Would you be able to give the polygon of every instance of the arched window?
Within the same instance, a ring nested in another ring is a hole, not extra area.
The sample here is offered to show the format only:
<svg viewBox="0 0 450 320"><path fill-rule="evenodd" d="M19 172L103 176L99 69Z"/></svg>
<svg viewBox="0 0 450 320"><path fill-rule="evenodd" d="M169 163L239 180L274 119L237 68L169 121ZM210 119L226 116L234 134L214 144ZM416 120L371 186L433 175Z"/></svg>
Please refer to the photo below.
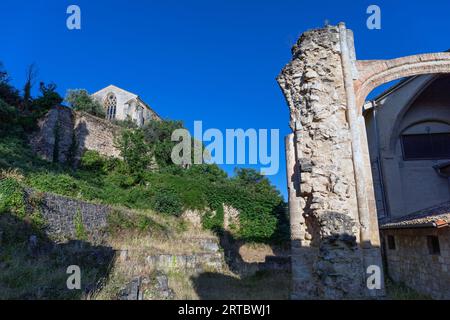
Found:
<svg viewBox="0 0 450 320"><path fill-rule="evenodd" d="M430 122L424 122L411 126L402 132L401 138L403 155L404 160L429 160L450 159L450 125L440 122L428 121Z"/></svg>
<svg viewBox="0 0 450 320"><path fill-rule="evenodd" d="M108 120L112 120L115 119L116 115L117 101L117 99L114 93L109 93L106 98L104 104L104 106L106 110L106 117Z"/></svg>

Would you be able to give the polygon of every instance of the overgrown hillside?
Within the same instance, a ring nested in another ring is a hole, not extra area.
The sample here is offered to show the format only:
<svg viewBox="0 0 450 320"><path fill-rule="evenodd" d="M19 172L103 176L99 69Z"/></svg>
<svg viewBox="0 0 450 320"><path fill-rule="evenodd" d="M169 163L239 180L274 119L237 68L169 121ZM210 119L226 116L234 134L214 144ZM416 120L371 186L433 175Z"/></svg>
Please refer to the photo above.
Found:
<svg viewBox="0 0 450 320"><path fill-rule="evenodd" d="M86 151L78 167L42 160L32 152L28 137L36 128L36 123L49 109L63 100L56 92L56 86L41 83L40 96L33 98L28 91L21 94L9 84L7 73L1 70L0 75L0 298L80 298L84 297L117 298L117 293L133 276L145 274L148 298L168 298L152 296L152 281L161 278L146 262L152 254L164 254L184 259L199 259L219 252L203 252L201 243L206 239L216 239L220 242L226 234L226 240L283 245L288 238L288 225L284 201L279 193L266 178L253 170L239 169L234 177L230 177L216 165L194 165L188 168L173 165L169 156L174 143L170 141L171 132L183 124L173 121L153 122L143 128L137 128L127 121L115 123L123 128L116 144L121 152L121 159L105 157L94 151ZM114 208L108 218L108 227L101 242L95 242L84 233L82 217L76 221L77 238L70 241L52 238L46 231L46 222L42 215L42 201L39 194L52 193ZM241 278L226 267L218 273L213 270L206 278L217 278L218 292L229 286L229 297L251 298L240 295L236 292L267 293L260 285L269 278L265 273L249 278ZM200 290L205 276L191 275L176 269L169 269L167 278L175 292L173 298L213 298L216 291ZM67 99L74 110L101 116L101 107L91 100L85 91L71 91ZM82 292L67 291L65 287L66 267L74 261L89 267L83 271L84 287ZM239 210L239 221L224 231L224 204ZM180 217L188 209L201 213L201 228L192 226ZM283 277L280 298L287 298L288 278L285 273L278 273ZM34 190L35 198L25 199L26 190ZM128 253L125 259L118 259L117 254L125 249Z"/></svg>

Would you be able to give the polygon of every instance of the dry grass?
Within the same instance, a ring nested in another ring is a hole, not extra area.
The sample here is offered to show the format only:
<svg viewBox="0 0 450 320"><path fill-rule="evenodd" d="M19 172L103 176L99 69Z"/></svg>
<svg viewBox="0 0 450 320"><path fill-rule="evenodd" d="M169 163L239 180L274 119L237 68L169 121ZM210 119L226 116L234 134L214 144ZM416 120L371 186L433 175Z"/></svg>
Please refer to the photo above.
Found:
<svg viewBox="0 0 450 320"><path fill-rule="evenodd" d="M196 228L188 223L178 218L160 215L148 210L130 212L129 209L127 214L131 215L136 214L145 216L153 221L154 225L150 229L145 231L125 228L117 232L112 233L107 240L107 245L111 247L118 252L114 265L102 289L96 294L95 298L100 300L111 299L115 299L119 291L136 276L142 276L151 277L155 272L149 264L145 261L148 256L158 254L188 255L204 251L198 245L196 239L216 239L212 232ZM170 273L170 280L174 277L179 280L170 282L180 292L189 292L189 288L192 288L189 282L189 277L175 271ZM198 298L194 295L190 294L185 298L193 299ZM118 210L126 210L122 208L114 208Z"/></svg>
<svg viewBox="0 0 450 320"><path fill-rule="evenodd" d="M8 169L1 169L0 172L0 180L3 179L11 179L15 180L19 182L23 182L25 179L25 178L23 174L20 170L16 169L10 169L12 168Z"/></svg>
<svg viewBox="0 0 450 320"><path fill-rule="evenodd" d="M228 271L222 273L212 272L206 272L195 276L191 276L178 272L173 272L169 273L169 285L175 291L176 299L183 300L245 300L284 300L289 299L291 275L286 272L258 272L251 276L241 277Z"/></svg>
<svg viewBox="0 0 450 320"><path fill-rule="evenodd" d="M432 300L429 296L419 293L403 284L396 283L389 279L386 279L386 299L391 300Z"/></svg>
<svg viewBox="0 0 450 320"><path fill-rule="evenodd" d="M176 218L158 215L151 212L138 212L150 218L159 226L155 231L143 232L135 230L123 230L108 239L108 244L116 250L126 251L126 255L118 253L109 277L101 291L96 295L95 299L115 299L119 291L136 276L143 276L151 279L155 272L149 264L145 262L146 256L158 254L188 255L205 251L199 246L198 239L218 239L215 235L209 231L199 229ZM174 291L176 299L183 300L212 299L224 299L228 300L241 299L289 299L290 274L282 272L260 272L252 276L242 278L234 274L225 267L225 271L221 272L205 269L203 273L196 275L180 270L172 269L166 272L169 280L169 287ZM251 252L255 253L260 250L263 254L272 252L266 247L251 246Z"/></svg>

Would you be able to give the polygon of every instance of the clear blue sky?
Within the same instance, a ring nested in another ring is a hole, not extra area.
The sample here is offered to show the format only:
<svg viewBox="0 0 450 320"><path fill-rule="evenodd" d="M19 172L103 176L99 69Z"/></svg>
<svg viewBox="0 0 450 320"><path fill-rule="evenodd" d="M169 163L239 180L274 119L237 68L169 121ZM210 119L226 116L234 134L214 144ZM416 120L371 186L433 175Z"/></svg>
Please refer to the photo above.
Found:
<svg viewBox="0 0 450 320"><path fill-rule="evenodd" d="M1 0L0 5L0 59L12 76L14 85L22 88L27 64L35 62L39 69L39 80L56 83L62 96L68 88L86 88L90 93L112 83L138 94L165 118L183 120L188 128L192 128L193 120L202 120L205 128L256 128L280 128L280 139L289 132L287 106L275 80L282 67L290 60L290 48L300 34L307 29L323 26L325 19L334 24L343 21L355 31L358 59L391 58L409 54L447 50L450 46L448 17L450 10L450 1L407 1L323 0L319 1L285 0L164 0L93 1L77 0L41 1ZM71 4L80 5L82 13L82 31L69 31L66 27L66 8ZM366 28L366 8L371 4L380 5L382 12L382 30L371 31ZM280 170L278 175L269 178L286 195L283 141L280 141ZM229 173L233 167L223 166Z"/></svg>

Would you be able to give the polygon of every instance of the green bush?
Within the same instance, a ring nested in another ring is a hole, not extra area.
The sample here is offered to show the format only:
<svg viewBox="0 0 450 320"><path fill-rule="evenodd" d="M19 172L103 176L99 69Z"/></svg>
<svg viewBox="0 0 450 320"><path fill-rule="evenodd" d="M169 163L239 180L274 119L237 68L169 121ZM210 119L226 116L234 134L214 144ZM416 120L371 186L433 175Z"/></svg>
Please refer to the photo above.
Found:
<svg viewBox="0 0 450 320"><path fill-rule="evenodd" d="M81 159L81 165L84 169L94 171L99 171L103 172L106 168L106 164L107 162L104 157L103 157L96 151L87 150L83 155Z"/></svg>
<svg viewBox="0 0 450 320"><path fill-rule="evenodd" d="M12 213L18 216L23 218L25 215L25 207L23 187L21 186L19 182L11 178L0 179L0 213Z"/></svg>
<svg viewBox="0 0 450 320"><path fill-rule="evenodd" d="M152 198L152 206L155 211L165 214L176 216L180 216L183 208L179 196L174 189L170 188L159 188L154 194Z"/></svg>
<svg viewBox="0 0 450 320"><path fill-rule="evenodd" d="M86 112L95 116L101 117L105 117L105 111L102 105L97 101L90 96L88 92L84 89L77 89L73 90L68 90L66 95L65 100L75 111L79 111Z"/></svg>
<svg viewBox="0 0 450 320"><path fill-rule="evenodd" d="M56 84L51 83L46 86L44 82L40 82L40 91L41 95L32 101L32 109L41 112L45 112L51 108L61 104L63 99L56 91Z"/></svg>
<svg viewBox="0 0 450 320"><path fill-rule="evenodd" d="M69 174L64 173L44 172L34 173L30 174L27 180L30 186L37 189L41 191L52 192L66 196L79 197L81 189L81 182Z"/></svg>
<svg viewBox="0 0 450 320"><path fill-rule="evenodd" d="M11 122L15 122L18 115L17 110L17 109L12 106L11 106L4 101L5 100L0 99L0 125L10 124Z"/></svg>
<svg viewBox="0 0 450 320"><path fill-rule="evenodd" d="M79 210L78 209L74 218L74 225L76 238L79 240L87 240L87 232L85 227L83 223L81 211Z"/></svg>
<svg viewBox="0 0 450 320"><path fill-rule="evenodd" d="M165 226L161 225L156 222L150 217L144 214L136 214L138 213L128 214L123 211L115 209L108 216L108 228L110 233L115 234L123 230L136 230L142 232L156 231L157 232L162 231L166 231Z"/></svg>
<svg viewBox="0 0 450 320"><path fill-rule="evenodd" d="M137 176L141 176L145 170L149 167L151 160L150 145L145 142L144 132L140 129L134 130L123 130L121 136L117 139L116 143L125 162L128 173Z"/></svg>
<svg viewBox="0 0 450 320"><path fill-rule="evenodd" d="M205 229L206 229L212 230L220 232L223 228L224 214L224 209L222 204L220 204L215 211L207 211L202 217L202 224Z"/></svg>

